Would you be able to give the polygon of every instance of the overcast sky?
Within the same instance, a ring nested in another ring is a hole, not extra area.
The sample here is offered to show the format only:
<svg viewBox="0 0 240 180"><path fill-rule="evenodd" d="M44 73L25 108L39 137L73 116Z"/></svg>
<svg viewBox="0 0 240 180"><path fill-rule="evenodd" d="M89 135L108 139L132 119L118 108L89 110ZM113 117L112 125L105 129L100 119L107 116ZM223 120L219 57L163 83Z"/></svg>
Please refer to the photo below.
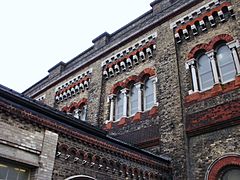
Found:
<svg viewBox="0 0 240 180"><path fill-rule="evenodd" d="M92 40L99 35L106 31L111 34L112 33L149 10L151 9L150 4L153 0L65 0L0 0L0 84L6 86L19 92L23 91L44 77L48 74L48 70L60 61L67 62L88 48L93 45Z"/></svg>

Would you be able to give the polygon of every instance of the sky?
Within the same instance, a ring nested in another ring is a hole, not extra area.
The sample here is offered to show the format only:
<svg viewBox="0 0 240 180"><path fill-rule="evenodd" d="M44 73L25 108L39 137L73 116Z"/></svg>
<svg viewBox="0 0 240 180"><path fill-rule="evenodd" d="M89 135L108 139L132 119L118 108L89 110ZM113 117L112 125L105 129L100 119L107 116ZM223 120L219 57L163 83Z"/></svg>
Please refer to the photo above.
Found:
<svg viewBox="0 0 240 180"><path fill-rule="evenodd" d="M151 9L150 4L153 0L65 0L0 0L0 84L6 86L19 92L22 92L32 85L48 75L48 70L60 61L67 62L88 48L93 45L92 40L104 32L112 33L149 10Z"/></svg>

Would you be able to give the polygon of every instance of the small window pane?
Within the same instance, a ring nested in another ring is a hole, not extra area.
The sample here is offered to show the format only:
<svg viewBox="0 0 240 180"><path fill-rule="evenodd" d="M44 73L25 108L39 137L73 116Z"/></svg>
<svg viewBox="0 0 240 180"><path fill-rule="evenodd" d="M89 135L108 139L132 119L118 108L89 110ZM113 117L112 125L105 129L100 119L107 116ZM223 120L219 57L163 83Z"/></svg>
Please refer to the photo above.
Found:
<svg viewBox="0 0 240 180"><path fill-rule="evenodd" d="M13 180L17 180L18 174L18 170L17 172L16 168L10 167L9 168L7 179L11 180L9 179Z"/></svg>
<svg viewBox="0 0 240 180"><path fill-rule="evenodd" d="M217 52L217 59L220 73L221 79L222 83L230 81L234 79L236 75L236 71L234 61L231 52L231 50L225 45L219 48Z"/></svg>
<svg viewBox="0 0 240 180"><path fill-rule="evenodd" d="M199 80L200 90L204 90L208 89L214 85L214 81L211 67L210 60L207 56L208 55L202 55L198 60L198 70Z"/></svg>
<svg viewBox="0 0 240 180"><path fill-rule="evenodd" d="M145 83L145 95L144 93L145 97L145 109L150 109L154 104L154 95L153 86L153 82L151 80L147 80Z"/></svg>
<svg viewBox="0 0 240 180"><path fill-rule="evenodd" d="M86 121L87 113L87 107L85 104L82 108L80 115L80 119L83 121Z"/></svg>
<svg viewBox="0 0 240 180"><path fill-rule="evenodd" d="M5 179L7 175L8 171L8 167L5 165L0 163L0 179Z"/></svg>
<svg viewBox="0 0 240 180"><path fill-rule="evenodd" d="M25 169L20 166L20 167L15 165L11 165L6 163L0 163L0 180L28 180L29 178L29 172L30 174L29 170Z"/></svg>
<svg viewBox="0 0 240 180"><path fill-rule="evenodd" d="M131 111L130 113L131 115L135 114L138 110L138 94L137 89L134 85L131 90L130 99L130 107Z"/></svg>
<svg viewBox="0 0 240 180"><path fill-rule="evenodd" d="M123 94L121 93L120 92L117 96L116 101L116 105L115 118L116 120L121 118L123 115Z"/></svg>

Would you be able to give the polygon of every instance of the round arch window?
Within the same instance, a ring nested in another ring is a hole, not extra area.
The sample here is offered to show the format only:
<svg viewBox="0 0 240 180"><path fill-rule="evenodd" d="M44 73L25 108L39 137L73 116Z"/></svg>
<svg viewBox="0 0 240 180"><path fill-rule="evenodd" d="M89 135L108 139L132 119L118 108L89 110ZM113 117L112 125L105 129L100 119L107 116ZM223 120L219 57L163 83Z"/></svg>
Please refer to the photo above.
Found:
<svg viewBox="0 0 240 180"><path fill-rule="evenodd" d="M240 167L231 167L233 168L228 168L225 170L224 170L220 173L220 177L219 180L240 180Z"/></svg>

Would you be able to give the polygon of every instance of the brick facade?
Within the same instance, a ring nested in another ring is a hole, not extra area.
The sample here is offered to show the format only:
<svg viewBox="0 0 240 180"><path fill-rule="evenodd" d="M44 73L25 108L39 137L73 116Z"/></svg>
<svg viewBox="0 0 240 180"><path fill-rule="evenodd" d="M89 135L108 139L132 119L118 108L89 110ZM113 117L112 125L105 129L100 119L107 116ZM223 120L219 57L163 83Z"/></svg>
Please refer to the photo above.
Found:
<svg viewBox="0 0 240 180"><path fill-rule="evenodd" d="M115 138L171 160L172 173L172 179L218 179L225 171L225 167L230 168L232 164L239 169L238 151L240 106L239 102L240 96L239 60L240 48L239 42L240 32L240 4L238 0L217 0L213 1L203 0L178 1L156 0L151 3L152 9L122 28L112 34L105 32L93 40L94 45L67 63L61 62L49 70L49 75L25 91L25 95L37 99L54 108L69 113L87 103L87 121L83 123L87 126L91 125L104 130L110 137ZM54 179L62 179L81 174L90 176L99 179L120 179L128 177L132 178L138 175L153 178L158 174L155 169L144 163L146 159L141 161L130 157L136 153L128 149L129 154L123 154L116 149L113 154L111 143L102 144L97 141L86 142L84 137L73 130L63 126L54 127L54 123L50 121L39 120L46 127L58 132L58 142L53 174ZM227 83L221 80L221 69L216 55L220 45L225 45L231 53L235 75ZM212 86L205 89L200 88L201 79L199 67L199 56L204 54L208 58L214 82ZM150 78L154 79L153 84L154 104L149 108L145 107L146 83ZM131 86L138 86L138 110L135 114L130 114ZM119 92L123 93L124 101L123 105L124 113L120 118L116 119L116 98ZM171 169L166 169L160 172L167 178ZM79 120L70 117L69 121L73 121L73 128ZM37 120L34 116L33 121Z"/></svg>

